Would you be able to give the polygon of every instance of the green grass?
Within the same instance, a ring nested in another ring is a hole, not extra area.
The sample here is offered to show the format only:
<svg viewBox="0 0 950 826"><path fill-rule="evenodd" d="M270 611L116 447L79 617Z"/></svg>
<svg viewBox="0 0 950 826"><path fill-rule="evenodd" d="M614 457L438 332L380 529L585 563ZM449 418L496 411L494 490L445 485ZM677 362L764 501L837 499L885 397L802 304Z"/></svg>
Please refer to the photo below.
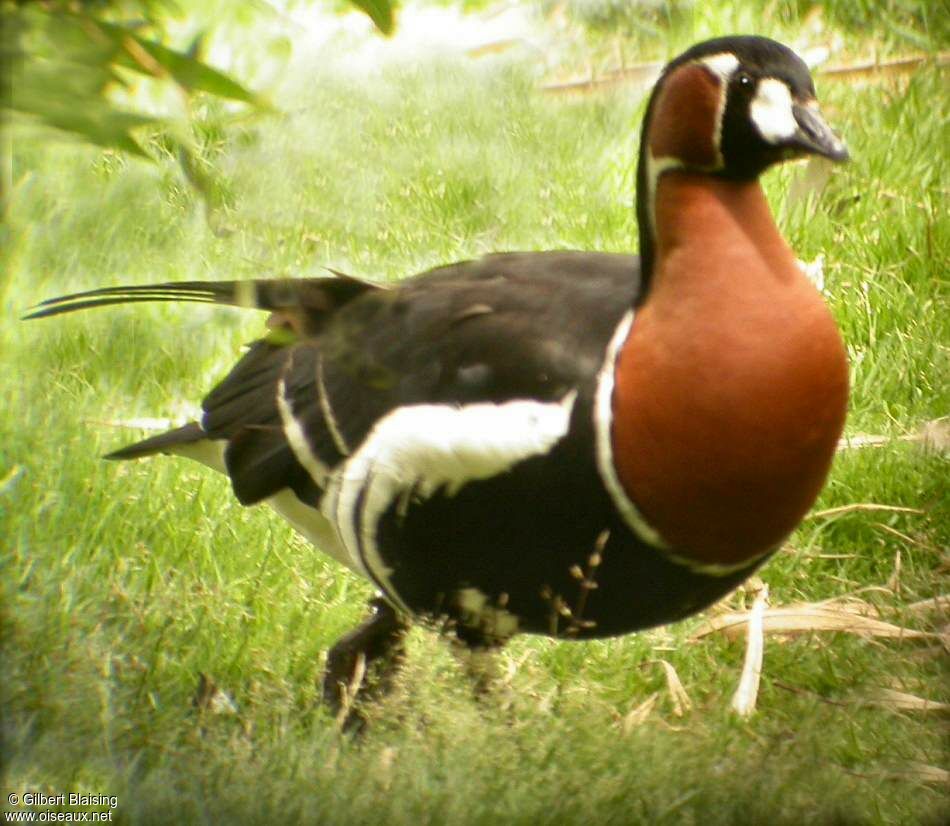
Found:
<svg viewBox="0 0 950 826"><path fill-rule="evenodd" d="M577 26L584 34L572 55L579 65L576 74L580 76L617 68L620 55L628 66L647 59L662 60L669 58L677 49L705 39L727 34L752 33L773 37L800 48L831 47L831 65L863 62L871 58L885 58L946 50L950 39L950 0L826 0L820 4L811 0L747 0L725 4L684 0L639 0L545 0L544 7L557 17Z"/></svg>
<svg viewBox="0 0 950 826"><path fill-rule="evenodd" d="M119 823L309 823L937 824L950 805L946 787L913 773L918 764L948 768L946 717L870 706L864 701L882 687L949 702L947 656L938 645L819 632L767 641L759 711L743 723L728 711L743 658L743 643L720 635L690 640L702 617L648 633L583 645L517 638L500 657L511 700L474 703L461 666L432 631L414 629L406 669L362 742L340 738L315 697L325 649L360 619L370 589L310 548L268 511L238 507L225 481L183 460L106 464L99 455L133 437L104 423L139 416L183 416L261 327L261 317L202 307L128 307L27 324L16 319L31 303L64 292L122 282L317 274L323 264L383 280L490 250L555 247L630 250L635 233L631 188L639 104L622 95L566 103L544 98L526 69L445 62L386 68L363 83L316 69L283 93L292 115L227 132L215 155L228 187L227 236L212 234L200 204L171 161L149 166L52 143L18 143L11 207L2 231L0 506L4 790L116 794ZM928 68L900 86L819 85L826 110L848 139L856 161L834 173L824 193L789 209L782 227L804 260L824 252L830 304L848 340L854 386L848 432L903 436L950 411L946 120L939 115L946 79ZM897 441L840 455L818 510L862 501L920 509L923 513L868 511L807 520L763 574L775 605L857 594L890 621L937 632L947 617L909 612L917 600L948 592L948 454ZM237 715L198 712L191 701L205 673L237 704ZM673 664L694 706L676 716L659 660ZM776 208L800 167L771 172L765 184ZM656 706L643 724L624 733L623 716L657 692Z"/></svg>

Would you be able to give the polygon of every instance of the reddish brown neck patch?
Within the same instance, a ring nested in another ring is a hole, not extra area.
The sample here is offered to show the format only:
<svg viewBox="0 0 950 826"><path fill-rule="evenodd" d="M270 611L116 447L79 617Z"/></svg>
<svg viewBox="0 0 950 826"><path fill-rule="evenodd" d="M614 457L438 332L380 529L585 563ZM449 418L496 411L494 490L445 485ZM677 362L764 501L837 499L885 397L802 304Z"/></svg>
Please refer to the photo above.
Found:
<svg viewBox="0 0 950 826"><path fill-rule="evenodd" d="M649 151L655 159L676 158L688 166L703 168L714 168L722 161L717 146L722 100L720 80L707 69L697 64L688 64L677 69L665 79L654 106L649 127Z"/></svg>
<svg viewBox="0 0 950 826"><path fill-rule="evenodd" d="M659 180L656 207L658 234L654 284L617 359L613 405L612 447L618 476L628 496L676 554L706 565L736 565L761 554L786 538L811 506L825 480L844 421L847 397L847 366L839 333L823 301L801 272L775 225L758 184L721 181L705 176L670 171Z"/></svg>

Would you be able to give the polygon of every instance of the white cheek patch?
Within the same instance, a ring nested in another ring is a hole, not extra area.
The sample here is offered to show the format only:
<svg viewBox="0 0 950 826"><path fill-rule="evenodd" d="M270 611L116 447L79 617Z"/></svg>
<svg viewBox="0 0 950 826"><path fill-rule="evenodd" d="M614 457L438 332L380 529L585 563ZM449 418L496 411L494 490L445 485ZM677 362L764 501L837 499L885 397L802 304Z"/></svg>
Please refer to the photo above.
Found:
<svg viewBox="0 0 950 826"><path fill-rule="evenodd" d="M777 144L792 137L798 128L792 109L792 98L788 86L782 81L772 78L766 78L759 82L756 94L750 105L750 116L761 137L768 143Z"/></svg>

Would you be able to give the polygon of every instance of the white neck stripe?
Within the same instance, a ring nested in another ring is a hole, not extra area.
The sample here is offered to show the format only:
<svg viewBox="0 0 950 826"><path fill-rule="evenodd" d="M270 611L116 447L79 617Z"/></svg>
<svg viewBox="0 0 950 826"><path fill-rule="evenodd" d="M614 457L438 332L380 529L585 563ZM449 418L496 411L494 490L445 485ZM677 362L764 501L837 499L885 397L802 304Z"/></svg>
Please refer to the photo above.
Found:
<svg viewBox="0 0 950 826"><path fill-rule="evenodd" d="M648 199L647 210L650 223L650 230L654 245L657 241L656 210L656 196L660 176L669 170L686 168L680 159L673 157L654 157L651 151L647 147L646 162L647 192Z"/></svg>
<svg viewBox="0 0 950 826"><path fill-rule="evenodd" d="M702 58L697 61L705 66L718 76L723 85L728 83L732 75L736 70L740 64L738 58L732 53L725 52Z"/></svg>
<svg viewBox="0 0 950 826"><path fill-rule="evenodd" d="M598 470L612 500L627 524L638 538L657 549L665 550L669 546L656 530L651 526L625 492L617 475L613 460L611 436L613 414L612 407L616 361L620 350L630 331L634 318L634 310L629 310L618 325L607 348L605 361L598 374L593 412Z"/></svg>
<svg viewBox="0 0 950 826"><path fill-rule="evenodd" d="M724 167L724 160L721 149L722 129L728 94L729 85L732 76L741 65L737 57L730 53L722 53L702 59L699 62L716 75L719 81L719 99L713 138L713 146L717 158L717 162L714 168L718 169Z"/></svg>

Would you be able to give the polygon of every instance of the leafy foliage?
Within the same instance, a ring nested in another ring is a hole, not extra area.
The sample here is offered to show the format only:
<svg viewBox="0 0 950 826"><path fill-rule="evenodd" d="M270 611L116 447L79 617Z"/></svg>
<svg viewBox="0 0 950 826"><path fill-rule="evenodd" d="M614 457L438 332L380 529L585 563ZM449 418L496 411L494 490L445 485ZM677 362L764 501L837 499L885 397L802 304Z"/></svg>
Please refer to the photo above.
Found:
<svg viewBox="0 0 950 826"><path fill-rule="evenodd" d="M394 27L393 6L388 0L351 0L351 2L369 16L373 22L383 34L388 35L392 33Z"/></svg>
<svg viewBox="0 0 950 826"><path fill-rule="evenodd" d="M153 6L145 3L139 9L145 17L136 24L114 22L106 18L118 12L110 7L88 6L77 10L30 4L4 7L3 50L9 69L10 84L3 98L3 108L37 123L66 132L102 147L117 149L140 157L149 157L135 132L145 126L160 127L164 122L155 116L120 108L109 97L113 89L130 86L131 75L141 75L174 82L186 94L200 92L261 107L267 104L238 82L192 55L172 49L159 42L161 26Z"/></svg>
<svg viewBox="0 0 950 826"><path fill-rule="evenodd" d="M200 92L227 101L238 101L266 111L269 107L264 100L233 78L199 59L200 36L183 52L163 44L164 21L174 6L159 0L135 0L109 3L19 3L2 5L2 69L6 82L0 102L6 112L70 134L92 144L146 158L150 157L136 133L144 127L164 129L169 125L156 116L121 108L111 99L113 90L129 87L135 75L173 82L185 97ZM393 31L393 7L389 0L352 0L353 4L365 12L384 35Z"/></svg>
<svg viewBox="0 0 950 826"><path fill-rule="evenodd" d="M543 0L547 9L562 9L565 16L579 24L594 36L623 37L636 44L642 53L665 55L671 39L693 41L717 34L745 31L763 33L777 23L800 35L820 22L847 36L852 45L872 32L879 45L889 44L902 51L915 50L935 51L945 49L950 41L950 6L946 0L773 0L767 4L767 12L763 13L760 4L746 3L721 4L696 2L692 0Z"/></svg>

